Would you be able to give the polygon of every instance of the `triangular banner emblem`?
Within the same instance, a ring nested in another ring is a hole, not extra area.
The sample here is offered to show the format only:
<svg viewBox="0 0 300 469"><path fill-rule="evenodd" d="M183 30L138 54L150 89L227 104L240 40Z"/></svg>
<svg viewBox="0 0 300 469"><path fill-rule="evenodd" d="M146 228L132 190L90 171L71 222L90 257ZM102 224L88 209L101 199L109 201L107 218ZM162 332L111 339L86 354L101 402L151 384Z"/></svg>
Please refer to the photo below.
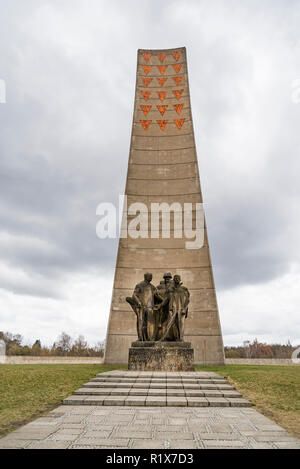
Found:
<svg viewBox="0 0 300 469"><path fill-rule="evenodd" d="M141 123L145 131L146 130L147 130L149 126L152 121L150 120L140 120Z"/></svg>
<svg viewBox="0 0 300 469"><path fill-rule="evenodd" d="M179 72L182 66L181 62L180 64L173 64L173 67L176 73L180 73Z"/></svg>
<svg viewBox="0 0 300 469"><path fill-rule="evenodd" d="M144 53L142 54L146 62L148 62L148 61L152 55L151 53Z"/></svg>
<svg viewBox="0 0 300 469"><path fill-rule="evenodd" d="M164 60L166 56L166 55L165 53L158 53L157 56L159 59L162 64Z"/></svg>
<svg viewBox="0 0 300 469"><path fill-rule="evenodd" d="M157 93L158 95L160 100L163 101L165 99L167 92L165 91L158 91Z"/></svg>
<svg viewBox="0 0 300 469"><path fill-rule="evenodd" d="M152 78L144 77L142 77L142 80L146 88L147 87L149 86L149 85L152 80Z"/></svg>
<svg viewBox="0 0 300 469"><path fill-rule="evenodd" d="M183 89L179 90L172 90L173 93L177 99L178 100L179 100L182 94L183 90Z"/></svg>
<svg viewBox="0 0 300 469"><path fill-rule="evenodd" d="M147 116L147 115L151 109L152 106L150 105L140 105L141 108L145 115Z"/></svg>
<svg viewBox="0 0 300 469"><path fill-rule="evenodd" d="M167 66L165 65L157 65L158 71L159 69L160 74L164 74L166 70Z"/></svg>
<svg viewBox="0 0 300 469"><path fill-rule="evenodd" d="M183 102L182 104L177 104L173 105L178 115L179 114L180 114L182 110L183 106Z"/></svg>
<svg viewBox="0 0 300 469"><path fill-rule="evenodd" d="M180 86L180 84L183 78L183 76L174 76L176 77L172 77L177 86Z"/></svg>
<svg viewBox="0 0 300 469"><path fill-rule="evenodd" d="M157 105L157 108L161 114L163 116L165 112L168 107L168 105Z"/></svg>
<svg viewBox="0 0 300 469"><path fill-rule="evenodd" d="M157 80L159 84L159 85L163 87L167 79L168 78L157 78Z"/></svg>
<svg viewBox="0 0 300 469"><path fill-rule="evenodd" d="M149 91L141 90L141 93L145 101L147 101L149 98L151 94L151 91Z"/></svg>
<svg viewBox="0 0 300 469"><path fill-rule="evenodd" d="M164 130L168 121L169 120L157 120L157 122L160 127L162 131Z"/></svg>
<svg viewBox="0 0 300 469"><path fill-rule="evenodd" d="M142 67L146 75L148 75L152 67L151 65L142 65Z"/></svg>
<svg viewBox="0 0 300 469"><path fill-rule="evenodd" d="M181 51L174 51L176 52L172 52L172 54L174 58L176 61L177 62L181 55Z"/></svg>
<svg viewBox="0 0 300 469"><path fill-rule="evenodd" d="M178 129L182 129L181 128L185 120L184 118L180 119L175 119L174 121L178 128Z"/></svg>

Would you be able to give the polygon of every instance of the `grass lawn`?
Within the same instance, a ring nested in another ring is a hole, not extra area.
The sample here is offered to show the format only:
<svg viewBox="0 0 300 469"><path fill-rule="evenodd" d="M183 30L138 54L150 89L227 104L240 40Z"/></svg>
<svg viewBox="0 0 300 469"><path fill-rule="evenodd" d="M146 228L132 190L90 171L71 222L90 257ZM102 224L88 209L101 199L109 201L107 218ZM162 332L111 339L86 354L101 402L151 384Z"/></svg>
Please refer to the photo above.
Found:
<svg viewBox="0 0 300 469"><path fill-rule="evenodd" d="M50 410L61 404L62 399L70 395L83 384L98 373L115 369L126 369L126 366L118 366L78 364L42 364L40 365L0 365L0 436L4 436L5 434L46 413ZM279 424L300 439L300 367L295 366L237 365L228 365L223 367L195 367L199 370L215 371L227 377L245 397L251 400L256 409Z"/></svg>
<svg viewBox="0 0 300 469"><path fill-rule="evenodd" d="M46 413L61 404L62 399L70 395L83 384L98 373L122 367L91 364L35 364L33 365L0 365L0 436L4 436L5 434Z"/></svg>
<svg viewBox="0 0 300 469"><path fill-rule="evenodd" d="M227 365L216 367L196 367L197 370L215 371L227 377L230 382L243 394L243 397L250 399L257 410L274 421L296 437L300 438L300 366L252 365Z"/></svg>

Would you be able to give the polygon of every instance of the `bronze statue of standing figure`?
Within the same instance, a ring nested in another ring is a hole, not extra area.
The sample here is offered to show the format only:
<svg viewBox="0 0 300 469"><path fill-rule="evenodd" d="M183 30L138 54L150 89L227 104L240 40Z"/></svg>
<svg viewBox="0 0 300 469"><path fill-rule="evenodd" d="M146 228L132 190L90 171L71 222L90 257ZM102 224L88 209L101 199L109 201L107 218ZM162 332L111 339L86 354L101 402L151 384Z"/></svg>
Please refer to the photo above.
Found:
<svg viewBox="0 0 300 469"><path fill-rule="evenodd" d="M145 273L143 281L136 285L132 297L127 297L126 300L131 306L137 317L137 332L139 341L184 341L184 325L188 312L188 306L190 298L189 290L182 284L180 275L174 275L173 281L171 272L166 272L157 288L152 283L152 273Z"/></svg>

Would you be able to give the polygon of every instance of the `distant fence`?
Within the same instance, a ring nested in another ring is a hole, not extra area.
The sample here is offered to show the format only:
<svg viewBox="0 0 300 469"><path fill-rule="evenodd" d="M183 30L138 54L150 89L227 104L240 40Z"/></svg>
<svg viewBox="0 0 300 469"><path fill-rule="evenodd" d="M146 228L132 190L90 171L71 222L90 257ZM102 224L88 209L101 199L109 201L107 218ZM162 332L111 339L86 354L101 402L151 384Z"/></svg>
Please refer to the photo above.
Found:
<svg viewBox="0 0 300 469"><path fill-rule="evenodd" d="M103 364L103 357L72 357L68 356L64 357L54 356L45 356L41 357L37 356L6 356L4 364ZM293 365L300 365L295 363L290 359L237 359L230 359L226 359L226 364L229 365L235 364L236 365Z"/></svg>
<svg viewBox="0 0 300 469"><path fill-rule="evenodd" d="M63 357L57 356L41 356L43 357L35 356L6 356L5 364L103 364L103 357L73 357L67 356Z"/></svg>
<svg viewBox="0 0 300 469"><path fill-rule="evenodd" d="M226 358L226 364L230 365L233 364L239 365L237 364L246 365L244 364L254 365L297 365L297 363L295 363L290 359L261 359L255 358L251 359L251 358L247 359L243 358Z"/></svg>

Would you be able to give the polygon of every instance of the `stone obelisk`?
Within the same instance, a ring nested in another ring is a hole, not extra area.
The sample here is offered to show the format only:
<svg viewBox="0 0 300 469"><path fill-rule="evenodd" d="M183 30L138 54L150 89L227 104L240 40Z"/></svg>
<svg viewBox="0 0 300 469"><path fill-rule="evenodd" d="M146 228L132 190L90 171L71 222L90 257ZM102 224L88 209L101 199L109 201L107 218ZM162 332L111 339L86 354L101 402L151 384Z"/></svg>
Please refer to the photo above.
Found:
<svg viewBox="0 0 300 469"><path fill-rule="evenodd" d="M135 98L131 142L126 187L127 207L136 202L142 202L150 209L151 203L202 203L202 199L192 119L186 55L186 48L161 50L138 50ZM131 294L136 284L142 280L145 272L151 272L153 276L153 285L159 285L165 271L170 271L174 274L179 274L191 293L188 317L185 324L185 340L191 342L194 349L196 364L209 365L224 365L224 351L210 255L205 224L204 245L199 249L186 249L186 238L164 238L160 230L158 238L120 238L115 273L110 314L107 332L104 362L108 364L124 364L128 362L128 351L132 342L137 339L136 318L130 306L124 299ZM132 218L125 209L123 216L129 223Z"/></svg>

